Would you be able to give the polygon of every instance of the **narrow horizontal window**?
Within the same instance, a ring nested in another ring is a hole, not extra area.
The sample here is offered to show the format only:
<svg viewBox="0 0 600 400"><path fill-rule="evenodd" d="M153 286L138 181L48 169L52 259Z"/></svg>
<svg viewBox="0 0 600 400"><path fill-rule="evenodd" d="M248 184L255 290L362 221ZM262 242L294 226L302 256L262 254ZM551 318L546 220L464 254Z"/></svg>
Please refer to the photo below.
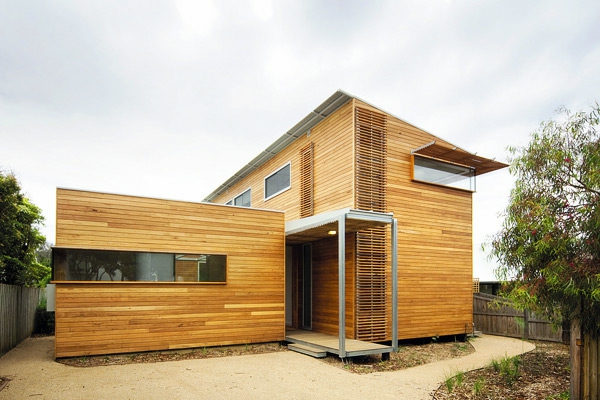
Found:
<svg viewBox="0 0 600 400"><path fill-rule="evenodd" d="M265 191L264 196L266 200L275 196L291 187L291 163L287 163L287 164L265 178L265 185L264 183Z"/></svg>
<svg viewBox="0 0 600 400"><path fill-rule="evenodd" d="M63 281L98 281L187 282L212 282L225 283L227 274L227 255L199 254L182 254L126 251L96 250L54 248L53 253L53 279Z"/></svg>
<svg viewBox="0 0 600 400"><path fill-rule="evenodd" d="M468 167L423 157L413 156L413 179L417 181L427 182L439 185L447 186L471 191L475 191L475 169Z"/></svg>
<svg viewBox="0 0 600 400"><path fill-rule="evenodd" d="M251 189L246 190L246 191L234 198L233 203L234 205L238 206L247 207L251 207Z"/></svg>

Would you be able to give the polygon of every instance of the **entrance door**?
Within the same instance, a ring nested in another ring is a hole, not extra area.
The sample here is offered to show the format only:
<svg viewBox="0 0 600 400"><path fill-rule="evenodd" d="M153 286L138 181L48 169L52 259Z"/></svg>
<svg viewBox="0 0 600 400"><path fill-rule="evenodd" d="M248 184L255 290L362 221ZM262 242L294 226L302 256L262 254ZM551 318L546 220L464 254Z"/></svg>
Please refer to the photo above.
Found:
<svg viewBox="0 0 600 400"><path fill-rule="evenodd" d="M302 308L302 329L312 330L312 248L311 244L304 244L302 247Z"/></svg>

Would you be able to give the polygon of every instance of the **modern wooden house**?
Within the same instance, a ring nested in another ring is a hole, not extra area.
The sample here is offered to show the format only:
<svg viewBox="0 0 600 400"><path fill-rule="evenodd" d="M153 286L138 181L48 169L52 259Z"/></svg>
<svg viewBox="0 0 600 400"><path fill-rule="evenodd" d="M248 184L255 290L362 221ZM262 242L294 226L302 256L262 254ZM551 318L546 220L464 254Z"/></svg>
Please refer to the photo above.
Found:
<svg viewBox="0 0 600 400"><path fill-rule="evenodd" d="M329 342L316 348L343 356L393 352L399 339L468 334L472 328L472 198L477 175L504 168L505 164L472 154L342 91L338 91L206 198L201 204L60 189L57 193L57 229L53 276L56 287L56 357L276 341L307 343L306 332Z"/></svg>
<svg viewBox="0 0 600 400"><path fill-rule="evenodd" d="M371 342L390 342L395 349L397 339L466 334L472 330L472 198L476 176L506 167L506 164L472 154L343 91L338 91L207 197L204 201L285 211L286 229L286 322L288 329L310 330L339 337L338 355L346 356L345 342L347 338ZM287 338L293 341L295 333Z"/></svg>

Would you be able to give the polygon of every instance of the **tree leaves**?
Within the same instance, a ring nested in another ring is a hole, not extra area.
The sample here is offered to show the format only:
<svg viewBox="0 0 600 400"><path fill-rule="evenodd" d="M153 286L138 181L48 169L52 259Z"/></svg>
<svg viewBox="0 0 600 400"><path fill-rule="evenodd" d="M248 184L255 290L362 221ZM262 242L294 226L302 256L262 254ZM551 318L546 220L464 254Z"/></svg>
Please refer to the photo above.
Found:
<svg viewBox="0 0 600 400"><path fill-rule="evenodd" d="M35 253L38 248L45 243L45 238L39 231L38 226L43 222L43 217L39 208L33 204L21 193L21 189L13 174L5 174L0 171L0 283L25 286L37 286L50 272L50 268L37 262Z"/></svg>
<svg viewBox="0 0 600 400"><path fill-rule="evenodd" d="M584 322L584 331L597 333L600 329L600 191L600 138L597 129L600 119L600 106L596 103L589 112L573 113L564 108L559 109L555 119L545 122L531 135L529 144L523 147L509 147L511 165L510 171L516 178L515 186L511 192L509 205L504 213L503 229L492 239L492 254L501 262L497 272L499 279L512 282L506 288L506 295L518 304L529 307L554 319L569 320L576 317ZM562 310L557 317L554 308Z"/></svg>

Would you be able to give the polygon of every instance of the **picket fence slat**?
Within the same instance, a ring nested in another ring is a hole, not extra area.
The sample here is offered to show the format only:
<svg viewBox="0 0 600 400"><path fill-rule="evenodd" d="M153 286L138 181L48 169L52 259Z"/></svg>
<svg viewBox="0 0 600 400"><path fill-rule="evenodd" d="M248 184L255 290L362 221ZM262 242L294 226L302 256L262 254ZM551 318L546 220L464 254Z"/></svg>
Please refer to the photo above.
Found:
<svg viewBox="0 0 600 400"><path fill-rule="evenodd" d="M36 311L40 298L41 288L31 288L0 284L0 355L6 353L32 334L34 327Z"/></svg>

